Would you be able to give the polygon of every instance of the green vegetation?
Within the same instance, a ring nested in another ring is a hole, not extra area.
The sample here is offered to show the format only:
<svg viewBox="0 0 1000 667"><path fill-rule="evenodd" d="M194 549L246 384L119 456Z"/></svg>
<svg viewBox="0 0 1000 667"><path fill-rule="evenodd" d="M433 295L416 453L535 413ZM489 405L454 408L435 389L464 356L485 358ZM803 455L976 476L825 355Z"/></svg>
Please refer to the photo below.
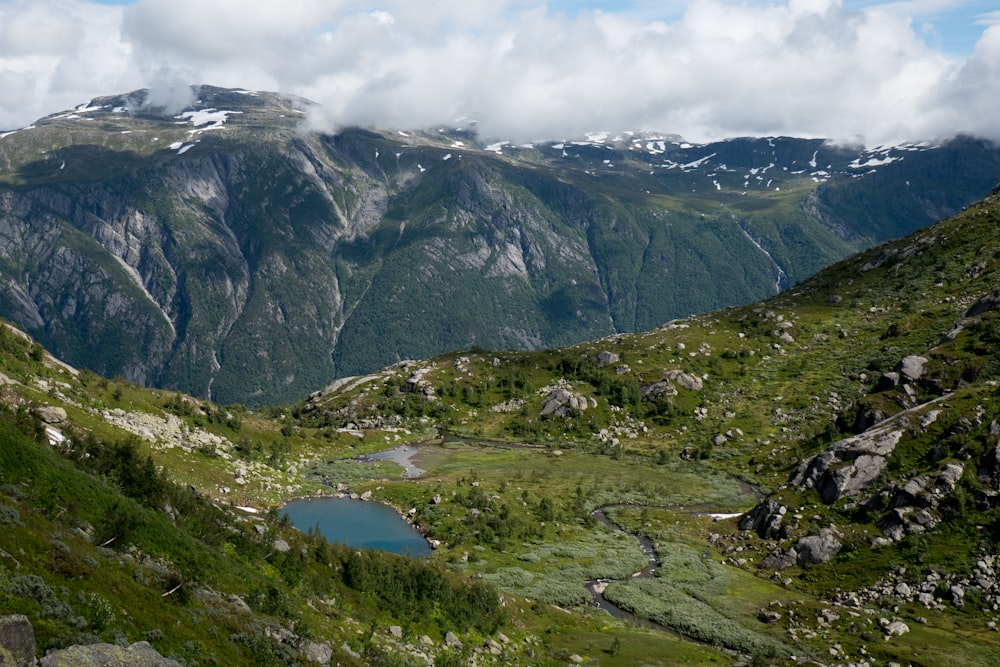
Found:
<svg viewBox="0 0 1000 667"><path fill-rule="evenodd" d="M11 245L0 272L15 287L0 296L0 309L61 358L99 374L181 391L223 404L238 403L254 407L294 402L337 377L366 373L395 362L466 349L538 349L656 327L675 318L765 298L861 248L913 231L976 200L1000 179L1000 153L990 144L961 137L932 149L910 150L874 170L858 170L859 149L791 138L733 140L700 146L631 137L595 143L506 147L497 155L464 131L396 134L347 129L334 136L312 135L296 125L301 100L203 87L198 96L203 107L235 112L210 133L148 108L136 113L140 93L96 100L85 114L56 114L0 141L0 190L7 199L0 220ZM536 437L548 429L527 425L517 437Z"/></svg>

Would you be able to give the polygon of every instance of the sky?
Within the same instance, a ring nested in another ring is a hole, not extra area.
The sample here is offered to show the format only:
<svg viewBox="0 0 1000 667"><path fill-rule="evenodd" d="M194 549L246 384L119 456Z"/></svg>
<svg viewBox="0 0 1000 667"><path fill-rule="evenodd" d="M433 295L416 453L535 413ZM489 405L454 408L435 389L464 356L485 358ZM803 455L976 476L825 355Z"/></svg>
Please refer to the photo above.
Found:
<svg viewBox="0 0 1000 667"><path fill-rule="evenodd" d="M1000 141L1000 1L991 0L553 0L545 4L529 0L254 0L0 0L0 131L14 129L97 97L149 87L155 100L178 109L190 101L190 83L293 93L320 103L309 119L315 129L331 132L348 125L411 130L474 121L482 138L518 141L573 139L589 132L655 131L680 135L692 142L739 136L797 136L876 144L942 139L964 132Z"/></svg>

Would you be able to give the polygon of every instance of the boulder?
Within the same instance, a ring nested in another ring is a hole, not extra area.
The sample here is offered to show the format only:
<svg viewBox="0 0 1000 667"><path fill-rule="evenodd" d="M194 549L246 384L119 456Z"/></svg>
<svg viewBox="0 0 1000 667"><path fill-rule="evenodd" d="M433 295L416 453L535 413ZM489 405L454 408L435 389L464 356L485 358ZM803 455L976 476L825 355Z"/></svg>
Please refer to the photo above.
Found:
<svg viewBox="0 0 1000 667"><path fill-rule="evenodd" d="M906 534L907 520L907 516L913 509L905 506L894 509L884 518L877 525L883 532L886 537L894 541L900 541Z"/></svg>
<svg viewBox="0 0 1000 667"><path fill-rule="evenodd" d="M306 639L302 639L298 644L297 648L301 656L305 661L322 665L329 665L332 659L333 652L331 647L325 644Z"/></svg>
<svg viewBox="0 0 1000 667"><path fill-rule="evenodd" d="M679 370L669 370L664 373L663 379L673 382L682 388L692 391L701 391L704 385L702 379L695 375Z"/></svg>
<svg viewBox="0 0 1000 667"><path fill-rule="evenodd" d="M676 396L678 392L674 385L664 379L658 382L642 385L640 388L640 395L644 401L656 401L668 397Z"/></svg>
<svg viewBox="0 0 1000 667"><path fill-rule="evenodd" d="M928 360L923 356L910 355L901 360L894 370L911 381L916 381L922 378L925 373Z"/></svg>
<svg viewBox="0 0 1000 667"><path fill-rule="evenodd" d="M445 644L450 648L459 648L463 645L461 641L452 631L448 631L445 636Z"/></svg>
<svg viewBox="0 0 1000 667"><path fill-rule="evenodd" d="M876 386L876 391L885 391L897 388L900 384L901 378L899 372L888 372L881 375L878 380Z"/></svg>
<svg viewBox="0 0 1000 667"><path fill-rule="evenodd" d="M954 490L957 483L961 478L964 471L963 465L959 463L949 463L944 468L939 475L935 487L935 491L941 495L949 494Z"/></svg>
<svg viewBox="0 0 1000 667"><path fill-rule="evenodd" d="M779 535L783 518L788 508L772 500L766 500L755 507L740 519L738 526L741 531L753 530L761 537L767 539L774 539Z"/></svg>
<svg viewBox="0 0 1000 667"><path fill-rule="evenodd" d="M543 402L543 406L541 412L541 416L553 415L562 417L573 416L577 415L587 409L589 404L585 397L575 394L564 388L560 387L550 392Z"/></svg>
<svg viewBox="0 0 1000 667"><path fill-rule="evenodd" d="M908 626L903 621L895 621L888 624L885 628L887 638L889 637L900 636L910 631Z"/></svg>
<svg viewBox="0 0 1000 667"><path fill-rule="evenodd" d="M25 615L12 615L0 616L0 665L31 665L35 663L36 642L32 626Z"/></svg>
<svg viewBox="0 0 1000 667"><path fill-rule="evenodd" d="M608 351L603 351L597 354L597 362L599 367L602 367L618 363L621 359L618 354Z"/></svg>
<svg viewBox="0 0 1000 667"><path fill-rule="evenodd" d="M57 424L65 422L67 419L67 414L64 408L53 406L42 406L35 409L35 411L41 420L48 424Z"/></svg>
<svg viewBox="0 0 1000 667"><path fill-rule="evenodd" d="M879 477L886 464L886 459L881 456L864 454L859 456L849 465L827 471L822 477L818 486L818 490L824 503L831 504L842 497L854 495L872 485Z"/></svg>
<svg viewBox="0 0 1000 667"><path fill-rule="evenodd" d="M182 667L181 663L162 656L148 642L139 642L126 647L112 644L75 645L65 649L51 651L38 662L43 667L88 667L94 665L100 665L104 667Z"/></svg>
<svg viewBox="0 0 1000 667"><path fill-rule="evenodd" d="M794 547L786 551L779 548L774 551L763 559L758 565L759 569L772 570L782 570L797 564L798 554Z"/></svg>
<svg viewBox="0 0 1000 667"><path fill-rule="evenodd" d="M825 563L835 556L842 547L840 540L841 534L833 528L824 528L816 535L812 535L801 538L794 547L797 554L796 561L801 566Z"/></svg>

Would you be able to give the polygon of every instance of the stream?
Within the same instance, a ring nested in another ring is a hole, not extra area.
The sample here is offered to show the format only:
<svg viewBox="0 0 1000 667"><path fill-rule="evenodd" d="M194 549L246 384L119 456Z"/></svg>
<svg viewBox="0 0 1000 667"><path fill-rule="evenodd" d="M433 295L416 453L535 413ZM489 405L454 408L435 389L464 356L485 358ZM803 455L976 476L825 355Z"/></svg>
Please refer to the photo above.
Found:
<svg viewBox="0 0 1000 667"><path fill-rule="evenodd" d="M591 515L600 523L618 532L625 533L638 541L640 548L647 559L647 565L641 570L631 575L632 579L653 578L659 565L659 556L653 541L642 535L627 532L608 518L605 509L626 506L621 504L614 504L600 507L592 511ZM660 630L669 630L664 626L640 617L622 608L607 600L604 596L604 591L608 584L620 580L598 579L587 582L585 586L593 597L593 605L607 612L617 618L626 620L643 627Z"/></svg>
<svg viewBox="0 0 1000 667"><path fill-rule="evenodd" d="M543 446L468 438L441 431L436 437L420 442L403 445L393 449L356 457L360 460L387 460L395 462L405 469L401 476L405 478L417 477L425 472L410 460L418 451L419 447L433 443L438 445L457 444L537 449L544 449ZM594 509L590 513L596 521L617 532L625 534L636 540L647 561L646 565L639 571L632 574L629 580L647 579L655 577L661 562L656 546L651 539L643 535L629 532L608 518L605 510L624 507L640 507L629 503L612 503ZM593 606L601 609L615 617L645 628L678 634L666 626L644 618L622 608L605 598L604 591L609 584L627 579L597 579L586 582L585 587L593 597ZM713 514L709 506L694 505L681 508L661 506L653 509L666 509L723 518L732 518L741 514ZM740 490L760 500L765 495L758 487L745 480L739 479Z"/></svg>

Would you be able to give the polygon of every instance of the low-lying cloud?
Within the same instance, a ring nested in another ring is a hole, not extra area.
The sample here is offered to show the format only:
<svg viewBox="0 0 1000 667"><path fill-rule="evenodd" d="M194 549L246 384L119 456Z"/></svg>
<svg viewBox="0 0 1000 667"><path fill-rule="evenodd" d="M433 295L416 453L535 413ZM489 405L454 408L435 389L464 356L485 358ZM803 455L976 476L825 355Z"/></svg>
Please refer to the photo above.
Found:
<svg viewBox="0 0 1000 667"><path fill-rule="evenodd" d="M838 0L774 0L767 2L691 0L675 16L655 21L639 12L582 11L571 15L529 1L449 0L432 3L390 0L374 5L353 0L257 0L143 0L122 9L76 0L0 0L0 129L11 129L101 95L152 86L151 98L177 101L185 82L281 91L306 97L323 105L311 120L324 131L352 125L413 129L475 120L482 136L520 141L569 138L590 131L656 130L702 140L744 135L795 135L878 143L947 137L961 131L1000 140L1000 116L994 109L1000 94L1000 16L983 15L984 31L972 54L959 57L931 48L922 36L925 26L900 3L851 11Z"/></svg>

